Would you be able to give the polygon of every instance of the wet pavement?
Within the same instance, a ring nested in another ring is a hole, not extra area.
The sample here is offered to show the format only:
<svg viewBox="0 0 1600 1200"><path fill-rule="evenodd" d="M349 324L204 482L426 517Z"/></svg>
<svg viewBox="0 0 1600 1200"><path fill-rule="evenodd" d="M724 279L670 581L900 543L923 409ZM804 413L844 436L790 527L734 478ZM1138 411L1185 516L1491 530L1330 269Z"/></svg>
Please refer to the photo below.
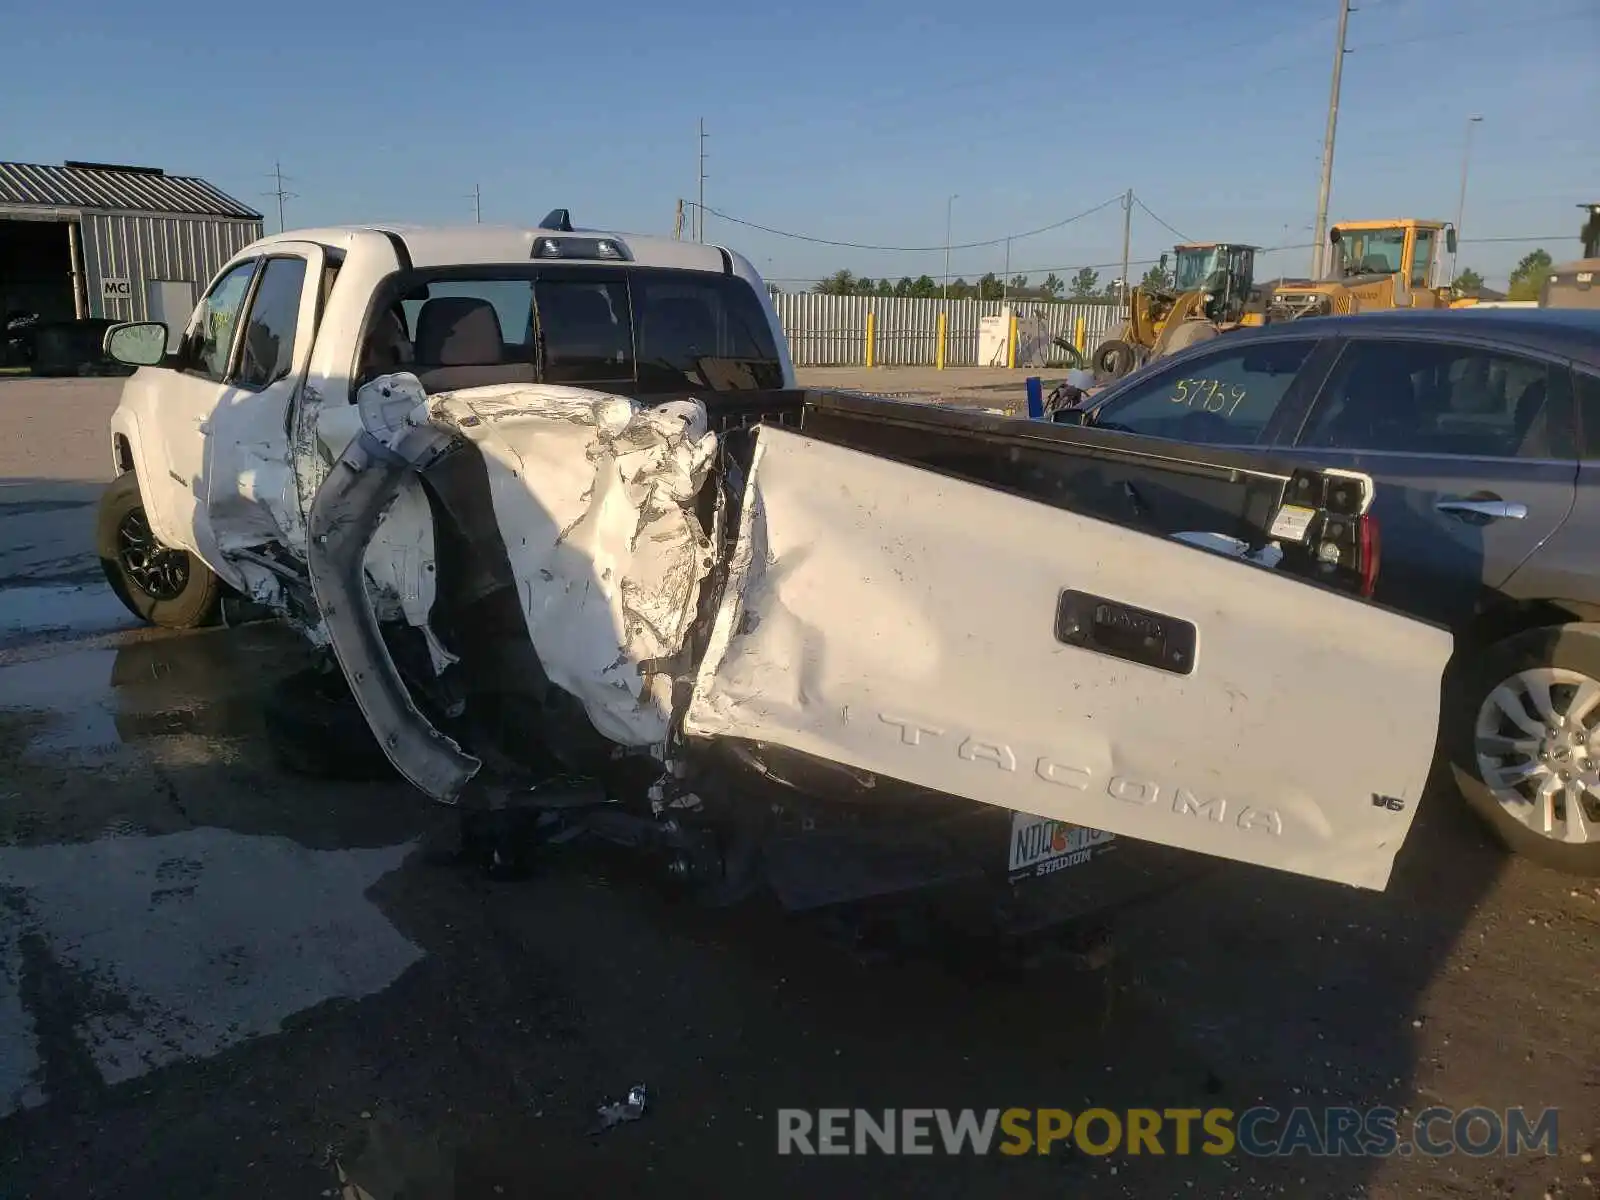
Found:
<svg viewBox="0 0 1600 1200"><path fill-rule="evenodd" d="M913 953L863 960L821 928L756 903L734 910L700 909L622 863L571 852L547 859L529 880L501 883L421 852L447 817L395 783L336 784L285 774L261 734L261 695L304 660L297 637L274 623L178 635L137 628L99 583L90 545L92 483L22 498L61 507L0 510L0 1196L21 1197L310 1197L338 1195L341 1170L373 1198L684 1194L1007 1196L1594 1196L1600 1135L1600 888L1504 859L1441 788L1427 799L1388 892L1374 895L1248 868L1226 868L1116 916L1113 958L1099 971L1048 966L1020 977ZM1246 1159L1193 1156L778 1157L778 1108L1246 1108L1254 1104L1561 1108L1559 1156ZM595 1109L641 1082L650 1089L643 1118L596 1134Z"/></svg>

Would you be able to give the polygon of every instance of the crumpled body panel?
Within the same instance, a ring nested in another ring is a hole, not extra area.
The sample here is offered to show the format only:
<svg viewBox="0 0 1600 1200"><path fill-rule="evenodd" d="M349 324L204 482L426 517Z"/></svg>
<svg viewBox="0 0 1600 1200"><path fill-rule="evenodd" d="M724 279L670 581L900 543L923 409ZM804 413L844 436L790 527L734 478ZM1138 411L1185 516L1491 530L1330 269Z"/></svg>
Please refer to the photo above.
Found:
<svg viewBox="0 0 1600 1200"><path fill-rule="evenodd" d="M711 544L693 510L717 446L700 402L680 401L644 409L626 398L575 388L547 385L506 385L439 394L427 402L430 423L459 432L479 449L486 467L494 512L516 582L528 632L550 681L578 698L599 733L627 747L656 745L666 741L672 714L670 660L681 651L695 615L700 584L712 564Z"/></svg>

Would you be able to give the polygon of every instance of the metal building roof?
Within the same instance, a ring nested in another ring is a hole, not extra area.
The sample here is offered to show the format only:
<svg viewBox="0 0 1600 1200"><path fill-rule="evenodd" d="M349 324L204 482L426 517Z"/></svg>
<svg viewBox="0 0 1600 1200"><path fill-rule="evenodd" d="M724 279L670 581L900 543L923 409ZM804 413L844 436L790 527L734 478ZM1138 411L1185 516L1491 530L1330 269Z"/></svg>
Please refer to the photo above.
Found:
<svg viewBox="0 0 1600 1200"><path fill-rule="evenodd" d="M68 162L62 166L0 162L0 211L7 205L18 205L188 214L245 220L261 220L261 214L245 206L203 180L192 177L170 176L157 169Z"/></svg>

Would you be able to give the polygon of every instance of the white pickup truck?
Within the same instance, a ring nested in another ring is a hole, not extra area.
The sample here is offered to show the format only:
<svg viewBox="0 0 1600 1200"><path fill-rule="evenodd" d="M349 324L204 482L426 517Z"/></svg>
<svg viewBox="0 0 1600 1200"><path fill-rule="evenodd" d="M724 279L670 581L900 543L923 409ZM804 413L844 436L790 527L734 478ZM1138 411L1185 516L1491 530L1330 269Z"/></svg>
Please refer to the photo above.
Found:
<svg viewBox="0 0 1600 1200"><path fill-rule="evenodd" d="M538 229L335 228L271 236L244 249L215 279L172 352L161 324L120 325L106 336L109 354L135 365L110 429L117 474L102 505L100 551L112 586L138 615L168 626L204 624L228 590L283 613L328 653L392 767L432 798L475 810L526 811L662 851L675 874L716 879L755 856L793 880L825 837L893 843L900 880L949 876L905 866L933 841L932 858L986 860L1007 880L1064 873L1117 835L1371 888L1384 887L1428 774L1449 635L1360 599L1377 566L1369 479L1179 446L1157 452L1113 433L797 389L781 329L755 269L716 246L580 230L557 213Z"/></svg>

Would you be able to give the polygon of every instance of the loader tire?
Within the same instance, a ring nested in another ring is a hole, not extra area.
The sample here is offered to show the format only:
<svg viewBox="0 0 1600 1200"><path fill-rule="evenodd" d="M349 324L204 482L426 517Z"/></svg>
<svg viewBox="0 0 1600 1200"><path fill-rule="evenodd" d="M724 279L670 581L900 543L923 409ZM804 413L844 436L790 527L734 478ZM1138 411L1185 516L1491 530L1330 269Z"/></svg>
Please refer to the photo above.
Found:
<svg viewBox="0 0 1600 1200"><path fill-rule="evenodd" d="M1092 359L1092 367L1097 379L1109 380L1123 377L1133 369L1137 362L1137 353L1134 347L1125 341L1116 338L1102 343L1095 349Z"/></svg>

